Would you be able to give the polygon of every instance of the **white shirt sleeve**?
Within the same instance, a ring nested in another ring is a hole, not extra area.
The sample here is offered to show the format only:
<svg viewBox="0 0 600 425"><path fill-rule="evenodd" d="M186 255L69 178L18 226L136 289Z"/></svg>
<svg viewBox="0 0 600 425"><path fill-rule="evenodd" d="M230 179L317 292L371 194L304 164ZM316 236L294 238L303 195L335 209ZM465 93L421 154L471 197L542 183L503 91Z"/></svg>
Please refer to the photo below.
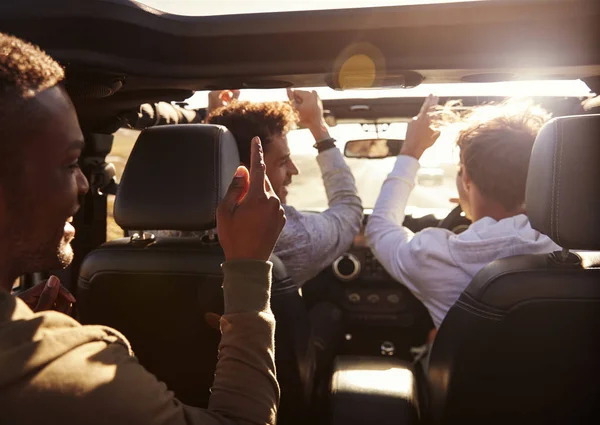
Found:
<svg viewBox="0 0 600 425"><path fill-rule="evenodd" d="M303 213L288 205L284 206L287 220L274 251L277 256L283 261L290 276L298 285L302 285L308 280L314 277L350 248L354 238L359 232L363 215L362 204L357 192L354 178L339 149L333 148L320 153L316 158L320 168L329 204L329 208L321 213Z"/></svg>
<svg viewBox="0 0 600 425"><path fill-rule="evenodd" d="M415 158L402 155L397 158L394 168L383 184L380 195L366 226L366 238L376 258L391 276L403 284L427 306L435 321L438 310L442 314L440 301L448 297L447 289L443 283L448 281L449 276L445 275L444 271L452 270L452 257L449 249L448 240L452 233L443 229L434 228L415 233L402 225L409 196L414 187L419 164Z"/></svg>

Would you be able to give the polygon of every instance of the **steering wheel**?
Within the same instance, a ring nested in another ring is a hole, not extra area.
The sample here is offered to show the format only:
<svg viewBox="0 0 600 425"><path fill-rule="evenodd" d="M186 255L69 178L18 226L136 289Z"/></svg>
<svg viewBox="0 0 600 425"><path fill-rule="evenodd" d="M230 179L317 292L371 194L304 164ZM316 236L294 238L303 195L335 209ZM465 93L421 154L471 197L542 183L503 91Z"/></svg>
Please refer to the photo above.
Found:
<svg viewBox="0 0 600 425"><path fill-rule="evenodd" d="M465 231L472 222L462 214L462 209L460 205L458 205L439 223L438 227L447 229L451 231L456 234L459 234Z"/></svg>

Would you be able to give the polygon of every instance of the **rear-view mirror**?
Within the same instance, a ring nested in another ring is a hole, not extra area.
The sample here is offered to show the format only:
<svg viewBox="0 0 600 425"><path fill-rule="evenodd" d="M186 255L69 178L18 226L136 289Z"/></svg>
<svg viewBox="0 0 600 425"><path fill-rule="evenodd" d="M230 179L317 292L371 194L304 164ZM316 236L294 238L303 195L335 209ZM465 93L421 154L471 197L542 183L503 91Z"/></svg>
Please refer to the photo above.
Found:
<svg viewBox="0 0 600 425"><path fill-rule="evenodd" d="M379 138L377 139L373 139L351 140L346 143L344 151L344 155L349 158L362 158L375 159L395 156L399 155L401 147L404 141L400 139L385 139Z"/></svg>

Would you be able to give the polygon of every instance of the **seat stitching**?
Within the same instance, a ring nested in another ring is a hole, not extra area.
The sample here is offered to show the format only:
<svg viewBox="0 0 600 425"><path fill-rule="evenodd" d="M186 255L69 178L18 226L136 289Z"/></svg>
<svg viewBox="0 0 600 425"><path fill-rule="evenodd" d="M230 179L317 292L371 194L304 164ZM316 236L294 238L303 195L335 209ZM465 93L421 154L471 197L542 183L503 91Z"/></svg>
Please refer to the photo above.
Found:
<svg viewBox="0 0 600 425"><path fill-rule="evenodd" d="M482 314L475 310L470 309L468 305L461 303L457 302L456 306L470 313L482 318L495 321L501 321L501 318L490 316L486 314Z"/></svg>
<svg viewBox="0 0 600 425"><path fill-rule="evenodd" d="M471 304L467 303L464 301L459 299L457 302L469 307L470 308L478 311L485 314L486 314L494 315L502 318L503 314L484 310ZM463 295L465 295L475 302L478 302L473 298L471 297L466 294ZM499 310L498 308L495 309Z"/></svg>

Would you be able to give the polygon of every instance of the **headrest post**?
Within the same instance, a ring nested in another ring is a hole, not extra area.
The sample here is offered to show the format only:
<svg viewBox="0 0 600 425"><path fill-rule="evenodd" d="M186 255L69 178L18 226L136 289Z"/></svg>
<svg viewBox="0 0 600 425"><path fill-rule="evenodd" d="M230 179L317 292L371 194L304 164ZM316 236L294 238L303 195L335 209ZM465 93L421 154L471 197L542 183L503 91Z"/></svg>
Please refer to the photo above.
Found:
<svg viewBox="0 0 600 425"><path fill-rule="evenodd" d="M148 244L154 242L156 238L154 234L152 233L147 233L142 230L138 231L136 231L132 234L130 238L130 242L136 244Z"/></svg>
<svg viewBox="0 0 600 425"><path fill-rule="evenodd" d="M214 242L216 239L216 237L214 229L211 229L207 231L207 233L209 241Z"/></svg>
<svg viewBox="0 0 600 425"><path fill-rule="evenodd" d="M565 262L569 259L569 256L570 252L568 248L563 248L560 255L562 261Z"/></svg>

